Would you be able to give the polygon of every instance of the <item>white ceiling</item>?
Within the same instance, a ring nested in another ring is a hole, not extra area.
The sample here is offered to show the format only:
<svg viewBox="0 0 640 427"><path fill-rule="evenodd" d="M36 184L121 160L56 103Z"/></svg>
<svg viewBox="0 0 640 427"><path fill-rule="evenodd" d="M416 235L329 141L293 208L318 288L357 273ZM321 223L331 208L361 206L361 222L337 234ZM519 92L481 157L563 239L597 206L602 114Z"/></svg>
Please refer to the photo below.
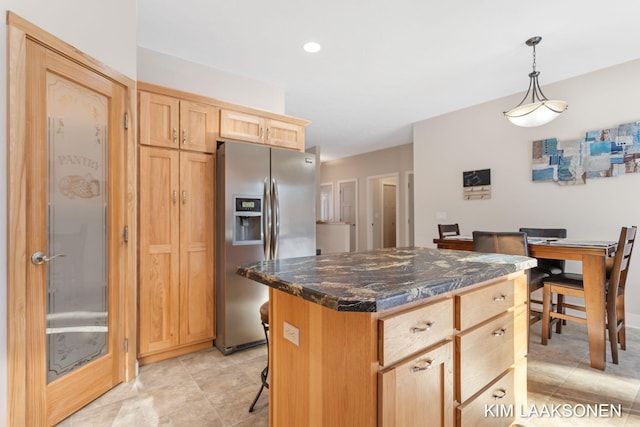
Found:
<svg viewBox="0 0 640 427"><path fill-rule="evenodd" d="M640 0L545 0L529 1L507 0L315 0L138 0L138 42L139 46L279 86L285 89L286 114L312 120L307 129L306 147L319 146L324 161L412 142L412 123L424 119L508 95L525 92L532 63L532 50L523 43L530 37L538 34L544 38L537 49L537 65L543 90L547 84L640 57ZM319 42L323 49L314 55L304 52L301 46L310 39ZM514 105L504 105L505 111Z"/></svg>

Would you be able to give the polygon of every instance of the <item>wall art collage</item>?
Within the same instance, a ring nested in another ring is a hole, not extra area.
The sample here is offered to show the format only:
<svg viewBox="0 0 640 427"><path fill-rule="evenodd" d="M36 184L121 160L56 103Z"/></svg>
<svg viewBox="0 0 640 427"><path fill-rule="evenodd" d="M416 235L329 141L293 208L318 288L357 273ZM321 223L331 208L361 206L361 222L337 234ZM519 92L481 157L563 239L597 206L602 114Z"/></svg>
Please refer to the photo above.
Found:
<svg viewBox="0 0 640 427"><path fill-rule="evenodd" d="M532 181L537 182L552 181L562 185L569 185L586 184L587 180L592 178L613 177L630 173L640 173L640 121L622 124L617 127L587 131L583 139L568 140L564 141L554 138L532 141Z"/></svg>

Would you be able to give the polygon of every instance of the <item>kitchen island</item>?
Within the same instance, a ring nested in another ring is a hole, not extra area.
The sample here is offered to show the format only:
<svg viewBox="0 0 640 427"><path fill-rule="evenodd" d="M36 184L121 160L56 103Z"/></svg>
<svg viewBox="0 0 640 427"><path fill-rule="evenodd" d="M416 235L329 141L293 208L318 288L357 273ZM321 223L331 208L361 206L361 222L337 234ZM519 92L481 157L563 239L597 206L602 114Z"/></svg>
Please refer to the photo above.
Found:
<svg viewBox="0 0 640 427"><path fill-rule="evenodd" d="M238 268L238 274L270 286L270 426L412 426L485 425L508 426L526 400L527 294L526 270L536 265L536 259L517 256L419 248L394 248L374 251L276 260L245 265ZM486 404L504 406L504 411L486 415Z"/></svg>

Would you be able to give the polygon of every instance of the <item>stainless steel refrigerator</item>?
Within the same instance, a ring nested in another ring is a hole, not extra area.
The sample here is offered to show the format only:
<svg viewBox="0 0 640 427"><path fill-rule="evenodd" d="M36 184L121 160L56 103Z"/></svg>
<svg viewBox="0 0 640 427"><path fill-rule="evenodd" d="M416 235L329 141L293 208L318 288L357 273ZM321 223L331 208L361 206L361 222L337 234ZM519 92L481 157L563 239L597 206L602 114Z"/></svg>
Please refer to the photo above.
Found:
<svg viewBox="0 0 640 427"><path fill-rule="evenodd" d="M264 342L265 338L260 319L259 308L268 298L268 290L266 286L237 275L236 269L238 265L261 260L307 256L316 254L315 211L315 155L254 144L235 142L219 143L217 155L216 199L217 203L216 290L216 347L225 354Z"/></svg>

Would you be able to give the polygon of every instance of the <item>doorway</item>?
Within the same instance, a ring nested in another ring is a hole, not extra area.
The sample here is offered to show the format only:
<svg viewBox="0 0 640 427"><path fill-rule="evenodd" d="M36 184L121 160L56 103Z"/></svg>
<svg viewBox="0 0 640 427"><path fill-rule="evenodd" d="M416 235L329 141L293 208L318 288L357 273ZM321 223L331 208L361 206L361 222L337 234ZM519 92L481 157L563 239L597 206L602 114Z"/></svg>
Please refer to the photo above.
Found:
<svg viewBox="0 0 640 427"><path fill-rule="evenodd" d="M406 172L405 176L407 185L406 186L406 198L405 196L406 204L406 223L407 229L406 234L406 241L408 246L411 247L415 246L415 232L414 209L414 174L411 170L410 172Z"/></svg>
<svg viewBox="0 0 640 427"><path fill-rule="evenodd" d="M134 82L116 73L10 12L8 16L9 63L9 146L8 155L9 195L8 348L9 425L54 425L118 383L133 377L135 364L134 288L135 266L135 204L131 195L135 157L134 134L126 119L132 106ZM126 352L131 339L132 353Z"/></svg>
<svg viewBox="0 0 640 427"><path fill-rule="evenodd" d="M351 179L347 180L338 181L339 193L339 222L350 224L350 252L357 251L357 219L358 215L357 202L357 179Z"/></svg>
<svg viewBox="0 0 640 427"><path fill-rule="evenodd" d="M397 189L399 178L398 173L368 177L367 178L367 249L377 249L385 247L395 247L398 242L398 224L399 204L398 200L399 196Z"/></svg>
<svg viewBox="0 0 640 427"><path fill-rule="evenodd" d="M396 247L396 184L383 183L383 198L382 202L383 206L382 228L383 242L383 247L387 248L392 247Z"/></svg>
<svg viewBox="0 0 640 427"><path fill-rule="evenodd" d="M329 182L330 183L320 183L320 211L319 220L323 222L333 222L334 216L334 209L333 202L334 198L333 183Z"/></svg>

